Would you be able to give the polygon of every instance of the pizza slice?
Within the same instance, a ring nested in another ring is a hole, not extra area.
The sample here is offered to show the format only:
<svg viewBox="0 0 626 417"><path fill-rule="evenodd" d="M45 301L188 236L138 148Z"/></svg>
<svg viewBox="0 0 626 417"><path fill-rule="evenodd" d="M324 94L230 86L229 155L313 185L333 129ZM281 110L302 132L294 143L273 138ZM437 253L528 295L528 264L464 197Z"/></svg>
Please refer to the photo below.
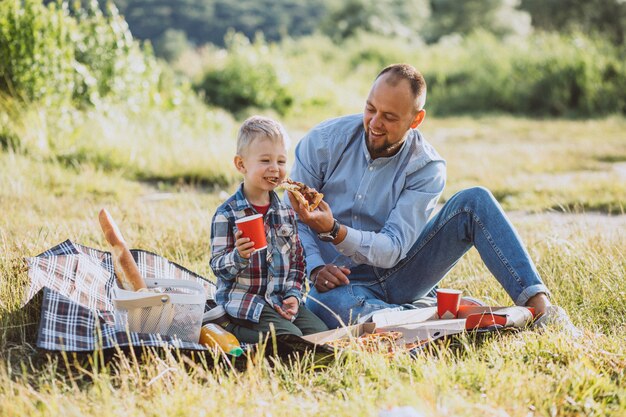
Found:
<svg viewBox="0 0 626 417"><path fill-rule="evenodd" d="M315 210L323 198L323 194L308 186L303 183L286 178L280 185L283 188L293 194L296 199L309 211Z"/></svg>

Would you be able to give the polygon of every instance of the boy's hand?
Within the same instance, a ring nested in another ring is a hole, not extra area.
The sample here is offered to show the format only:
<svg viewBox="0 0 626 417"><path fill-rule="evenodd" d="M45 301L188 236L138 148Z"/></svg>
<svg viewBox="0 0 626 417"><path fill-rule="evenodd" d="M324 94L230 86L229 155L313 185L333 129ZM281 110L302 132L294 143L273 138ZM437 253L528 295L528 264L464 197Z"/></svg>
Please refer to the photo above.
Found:
<svg viewBox="0 0 626 417"><path fill-rule="evenodd" d="M282 308L279 306L274 306L275 310L284 318L288 320L293 321L295 318L299 310L299 300L295 297L291 296L283 300Z"/></svg>
<svg viewBox="0 0 626 417"><path fill-rule="evenodd" d="M284 311L294 316L298 313L299 309L299 302L297 298L292 296L287 298L283 300L283 306L282 306Z"/></svg>
<svg viewBox="0 0 626 417"><path fill-rule="evenodd" d="M249 259L251 255L254 251L254 242L250 241L250 239L242 236L243 232L239 230L235 234L236 241L235 242L235 247L239 253L241 257L245 259Z"/></svg>

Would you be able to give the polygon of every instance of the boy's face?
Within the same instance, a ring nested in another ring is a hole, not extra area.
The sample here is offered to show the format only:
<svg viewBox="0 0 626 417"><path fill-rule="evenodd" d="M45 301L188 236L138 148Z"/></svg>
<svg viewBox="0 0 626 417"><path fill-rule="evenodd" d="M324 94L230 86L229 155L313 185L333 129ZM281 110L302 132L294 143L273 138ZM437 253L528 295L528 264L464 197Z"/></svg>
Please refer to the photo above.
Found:
<svg viewBox="0 0 626 417"><path fill-rule="evenodd" d="M272 140L262 137L260 138L255 138L243 151L241 155L236 155L234 161L236 167L244 176L244 180L246 191L254 193L268 192L272 190L283 181L286 175L286 170L287 152L283 143L279 141Z"/></svg>

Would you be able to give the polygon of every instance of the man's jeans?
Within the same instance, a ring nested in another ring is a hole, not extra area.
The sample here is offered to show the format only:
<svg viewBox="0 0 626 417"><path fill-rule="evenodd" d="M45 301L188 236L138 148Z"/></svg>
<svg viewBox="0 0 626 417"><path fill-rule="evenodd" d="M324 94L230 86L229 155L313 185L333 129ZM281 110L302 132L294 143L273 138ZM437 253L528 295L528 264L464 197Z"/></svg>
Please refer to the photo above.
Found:
<svg viewBox="0 0 626 417"><path fill-rule="evenodd" d="M472 246L476 247L484 263L517 305L525 305L529 298L541 292L548 292L520 238L499 204L486 188L476 187L460 191L454 195L427 224L418 239L405 258L392 268L384 269L362 264L351 269L350 284L322 293L313 288L307 298L307 307L324 321L331 328L352 323L380 309L398 307L425 296L451 269Z"/></svg>

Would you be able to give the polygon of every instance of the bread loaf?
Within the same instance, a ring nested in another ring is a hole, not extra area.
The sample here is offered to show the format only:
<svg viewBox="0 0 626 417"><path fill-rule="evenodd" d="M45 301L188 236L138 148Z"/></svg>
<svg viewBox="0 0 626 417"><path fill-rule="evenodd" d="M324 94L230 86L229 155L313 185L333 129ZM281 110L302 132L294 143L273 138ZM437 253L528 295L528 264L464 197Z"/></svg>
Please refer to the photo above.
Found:
<svg viewBox="0 0 626 417"><path fill-rule="evenodd" d="M112 246L111 254L112 254L114 270L119 284L123 289L131 291L136 291L147 288L144 280L140 273L137 265L127 245L116 224L106 209L102 209L99 214L99 221L107 242Z"/></svg>

